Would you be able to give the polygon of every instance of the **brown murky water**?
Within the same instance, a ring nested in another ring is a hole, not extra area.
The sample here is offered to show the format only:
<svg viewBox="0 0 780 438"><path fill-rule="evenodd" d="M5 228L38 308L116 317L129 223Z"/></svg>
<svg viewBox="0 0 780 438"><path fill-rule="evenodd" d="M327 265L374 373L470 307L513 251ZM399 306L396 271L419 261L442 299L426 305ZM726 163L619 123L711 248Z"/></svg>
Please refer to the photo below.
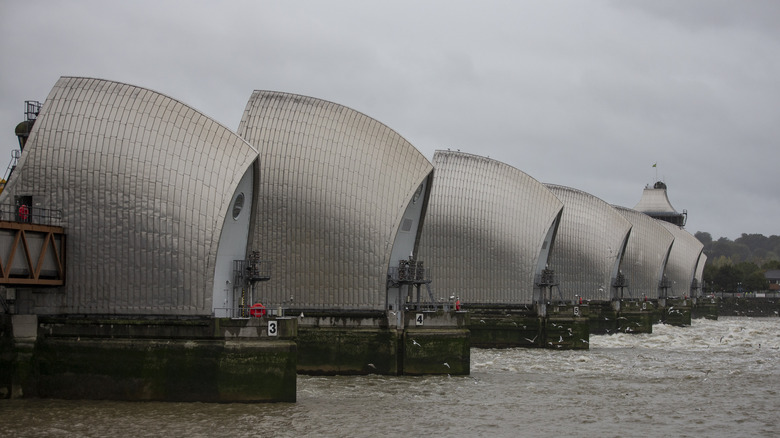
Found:
<svg viewBox="0 0 780 438"><path fill-rule="evenodd" d="M188 436L261 437L326 436L385 437L404 436L478 436L699 437L776 436L780 433L780 318L723 318L718 321L694 320L692 327L655 326L653 335L592 336L589 351L556 351L519 349L497 350L472 349L472 376L400 377L374 376L350 377L298 377L298 403L268 404L139 403L92 401L30 400L0 400L0 436L21 437Z"/></svg>

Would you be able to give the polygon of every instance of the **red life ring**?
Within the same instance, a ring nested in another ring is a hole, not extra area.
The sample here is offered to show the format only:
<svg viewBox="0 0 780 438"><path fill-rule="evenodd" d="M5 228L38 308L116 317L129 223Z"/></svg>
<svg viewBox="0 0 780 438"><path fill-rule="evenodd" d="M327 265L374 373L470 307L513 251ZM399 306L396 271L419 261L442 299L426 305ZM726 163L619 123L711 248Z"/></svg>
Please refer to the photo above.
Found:
<svg viewBox="0 0 780 438"><path fill-rule="evenodd" d="M21 221L26 222L28 219L29 212L29 208L25 205L24 204L19 207L19 216Z"/></svg>
<svg viewBox="0 0 780 438"><path fill-rule="evenodd" d="M250 315L254 317L261 317L266 315L266 310L264 306L260 303L256 303L251 306L250 311Z"/></svg>

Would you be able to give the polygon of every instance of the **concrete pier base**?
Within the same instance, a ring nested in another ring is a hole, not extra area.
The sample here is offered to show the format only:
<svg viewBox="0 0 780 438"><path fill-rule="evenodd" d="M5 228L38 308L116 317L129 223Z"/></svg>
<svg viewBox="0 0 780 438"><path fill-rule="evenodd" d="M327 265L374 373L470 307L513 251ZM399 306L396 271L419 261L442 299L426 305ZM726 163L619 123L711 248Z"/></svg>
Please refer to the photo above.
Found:
<svg viewBox="0 0 780 438"><path fill-rule="evenodd" d="M650 301L625 299L599 302L590 301L590 329L592 334L638 333L652 333L652 324L659 321L657 303Z"/></svg>
<svg viewBox="0 0 780 438"><path fill-rule="evenodd" d="M559 305L548 305L547 310L548 316L545 320L543 345L545 348L558 349L589 349L589 336L590 330L589 319L590 309L588 305L570 304L561 304Z"/></svg>
<svg viewBox="0 0 780 438"><path fill-rule="evenodd" d="M298 333L298 373L313 375L359 375L363 374L414 375L440 374L465 375L470 374L470 334L467 328L468 312L408 310L399 314L395 312L348 313L301 311L297 310L289 312L303 314Z"/></svg>
<svg viewBox="0 0 780 438"><path fill-rule="evenodd" d="M296 346L297 320L258 318L240 320L191 319L89 318L58 318L23 315L37 319L34 341L24 335L28 328L26 322L10 324L14 333L12 371L9 379L3 382L8 397L38 397L72 399L104 399L138 401L157 400L166 401L237 402L294 402L296 398Z"/></svg>
<svg viewBox="0 0 780 438"><path fill-rule="evenodd" d="M719 316L720 298L716 297L698 297L694 299L692 310L692 319L706 319L717 320Z"/></svg>
<svg viewBox="0 0 780 438"><path fill-rule="evenodd" d="M399 335L394 328L382 327L309 327L300 327L298 341L298 373L310 375L357 375L370 374L399 375L398 359Z"/></svg>
<svg viewBox="0 0 780 438"><path fill-rule="evenodd" d="M591 334L599 335L608 334L613 334L617 331L618 325L619 310L609 301L589 301L589 329Z"/></svg>
<svg viewBox="0 0 780 438"><path fill-rule="evenodd" d="M665 301L665 306L661 307L661 320L666 324L677 326L687 326L691 325L691 317L692 303L691 299L683 298L667 298Z"/></svg>
<svg viewBox="0 0 780 438"><path fill-rule="evenodd" d="M561 349L589 349L588 306L569 304L547 304L544 310L547 316L539 316L527 306L519 307L504 306L496 308L468 308L471 315L469 327L471 334L471 346L479 348L514 348L519 347Z"/></svg>
<svg viewBox="0 0 780 438"><path fill-rule="evenodd" d="M616 331L624 333L633 333L637 334L646 333L652 333L652 329L655 311L655 303L651 301L623 300L621 303L621 309L617 318L617 324Z"/></svg>
<svg viewBox="0 0 780 438"><path fill-rule="evenodd" d="M542 347L544 337L540 336L543 331L543 319L537 316L526 308L514 309L509 307L496 309L469 309L471 316L468 328L470 332L470 342L472 347L482 348Z"/></svg>

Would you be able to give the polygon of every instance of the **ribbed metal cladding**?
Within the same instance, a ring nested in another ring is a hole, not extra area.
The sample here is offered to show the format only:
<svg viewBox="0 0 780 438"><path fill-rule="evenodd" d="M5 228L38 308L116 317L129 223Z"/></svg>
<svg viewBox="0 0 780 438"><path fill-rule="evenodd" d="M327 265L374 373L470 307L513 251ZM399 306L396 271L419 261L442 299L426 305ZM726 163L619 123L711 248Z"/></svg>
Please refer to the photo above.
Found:
<svg viewBox="0 0 780 438"><path fill-rule="evenodd" d="M67 235L67 285L56 293L35 293L37 313L77 313L173 315L209 315L212 309L212 287L217 246L225 215L238 182L257 156L257 151L231 131L186 105L153 91L125 84L96 79L63 77L56 84L46 100L18 164L0 202L14 202L15 195L32 195L34 205L63 210L63 222Z"/></svg>
<svg viewBox="0 0 780 438"><path fill-rule="evenodd" d="M557 289L553 289L552 299L561 297L565 300L574 300L577 295L589 300L608 300L612 298L612 281L622 256L631 225L617 210L602 200L588 193L572 188L550 184L545 184L564 204L562 217L551 256L550 268L554 270L560 283Z"/></svg>
<svg viewBox="0 0 780 438"><path fill-rule="evenodd" d="M628 282L628 297L624 293L624 298L648 298L655 299L659 297L660 285L674 238L658 221L641 212L624 207L615 206L618 212L632 224L631 232L626 247L624 258L621 264L621 270Z"/></svg>
<svg viewBox="0 0 780 438"><path fill-rule="evenodd" d="M678 297L691 296L691 284L696 272L698 260L703 250L703 244L691 234L679 226L663 221L657 221L663 226L674 236L674 242L671 249L666 271L666 276L670 283L671 287L668 292L668 297Z"/></svg>
<svg viewBox="0 0 780 438"><path fill-rule="evenodd" d="M292 297L293 305L308 308L385 310L387 277L392 247L405 210L420 185L432 172L433 166L420 152L393 130L366 115L337 104L305 96L269 91L255 91L248 102L238 132L260 151L253 208L255 218L250 232L251 246L274 265L271 280L258 286L256 295L262 301L274 305L287 303Z"/></svg>
<svg viewBox="0 0 780 438"><path fill-rule="evenodd" d="M492 159L460 152L439 150L434 155L434 180L419 249L420 259L433 266L432 285L435 295L445 297L456 294L465 303L513 304L533 302L534 277L546 235L564 205L543 185L518 169Z"/></svg>
<svg viewBox="0 0 780 438"><path fill-rule="evenodd" d="M702 252L697 263L697 267L695 273L694 278L696 281L697 289L691 293L693 297L699 297L704 295L703 286L704 288L703 277L703 273L707 258L703 251Z"/></svg>

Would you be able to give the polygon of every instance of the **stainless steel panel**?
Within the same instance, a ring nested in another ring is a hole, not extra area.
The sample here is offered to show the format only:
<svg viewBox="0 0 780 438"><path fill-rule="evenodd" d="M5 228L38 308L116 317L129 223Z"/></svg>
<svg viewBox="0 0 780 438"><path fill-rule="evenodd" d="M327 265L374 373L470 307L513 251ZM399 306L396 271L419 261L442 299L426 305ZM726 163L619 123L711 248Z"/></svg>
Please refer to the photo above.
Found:
<svg viewBox="0 0 780 438"><path fill-rule="evenodd" d="M662 280L669 254L674 238L658 221L643 213L632 209L616 206L617 211L630 222L632 226L624 257L620 268L628 283L628 294L623 296L637 298L658 298L660 291L659 286Z"/></svg>
<svg viewBox="0 0 780 438"><path fill-rule="evenodd" d="M564 204L562 217L551 256L550 268L554 270L560 283L557 289L553 289L553 298L561 298L565 300L574 300L577 295L587 300L608 300L612 298L612 279L622 258L631 224L614 208L599 198L579 190L562 186L548 184L546 185Z"/></svg>
<svg viewBox="0 0 780 438"><path fill-rule="evenodd" d="M247 103L238 132L261 152L256 168L257 182L253 207L255 217L251 232L251 249L260 251L262 258L273 262L274 270L271 280L258 286L256 295L265 303L274 306L289 303L291 297L295 306L334 309L385 309L387 275L392 246L404 212L416 189L432 171L431 163L406 140L386 126L356 111L334 103L299 95L267 91L255 91Z"/></svg>
<svg viewBox="0 0 780 438"><path fill-rule="evenodd" d="M657 221L674 236L674 242L672 246L666 271L666 276L672 286L668 293L669 297L680 297L691 296L691 284L695 274L699 258L703 250L703 244L691 234L679 226L663 221Z"/></svg>
<svg viewBox="0 0 780 438"><path fill-rule="evenodd" d="M699 297L704 295L703 286L704 288L703 277L703 273L707 258L703 251L700 255L694 277L696 281L697 288L692 291L692 297Z"/></svg>
<svg viewBox="0 0 780 438"><path fill-rule="evenodd" d="M36 204L63 211L63 223L67 233L67 279L63 300L41 300L60 304L35 309L40 313L87 313L206 315L211 313L212 284L219 233L234 190L243 174L257 157L257 151L235 134L181 103L158 93L125 84L95 79L63 77L56 84L47 98L16 169L0 199L2 203L13 202L14 195L32 195ZM187 132L173 137L166 134L173 131Z"/></svg>
<svg viewBox="0 0 780 438"><path fill-rule="evenodd" d="M462 302L493 304L512 304L533 303L534 276L545 236L563 205L546 187L520 170L495 160L465 153L439 150L434 155L434 180L419 249L419 258L432 268L432 286L437 297L459 296Z"/></svg>

